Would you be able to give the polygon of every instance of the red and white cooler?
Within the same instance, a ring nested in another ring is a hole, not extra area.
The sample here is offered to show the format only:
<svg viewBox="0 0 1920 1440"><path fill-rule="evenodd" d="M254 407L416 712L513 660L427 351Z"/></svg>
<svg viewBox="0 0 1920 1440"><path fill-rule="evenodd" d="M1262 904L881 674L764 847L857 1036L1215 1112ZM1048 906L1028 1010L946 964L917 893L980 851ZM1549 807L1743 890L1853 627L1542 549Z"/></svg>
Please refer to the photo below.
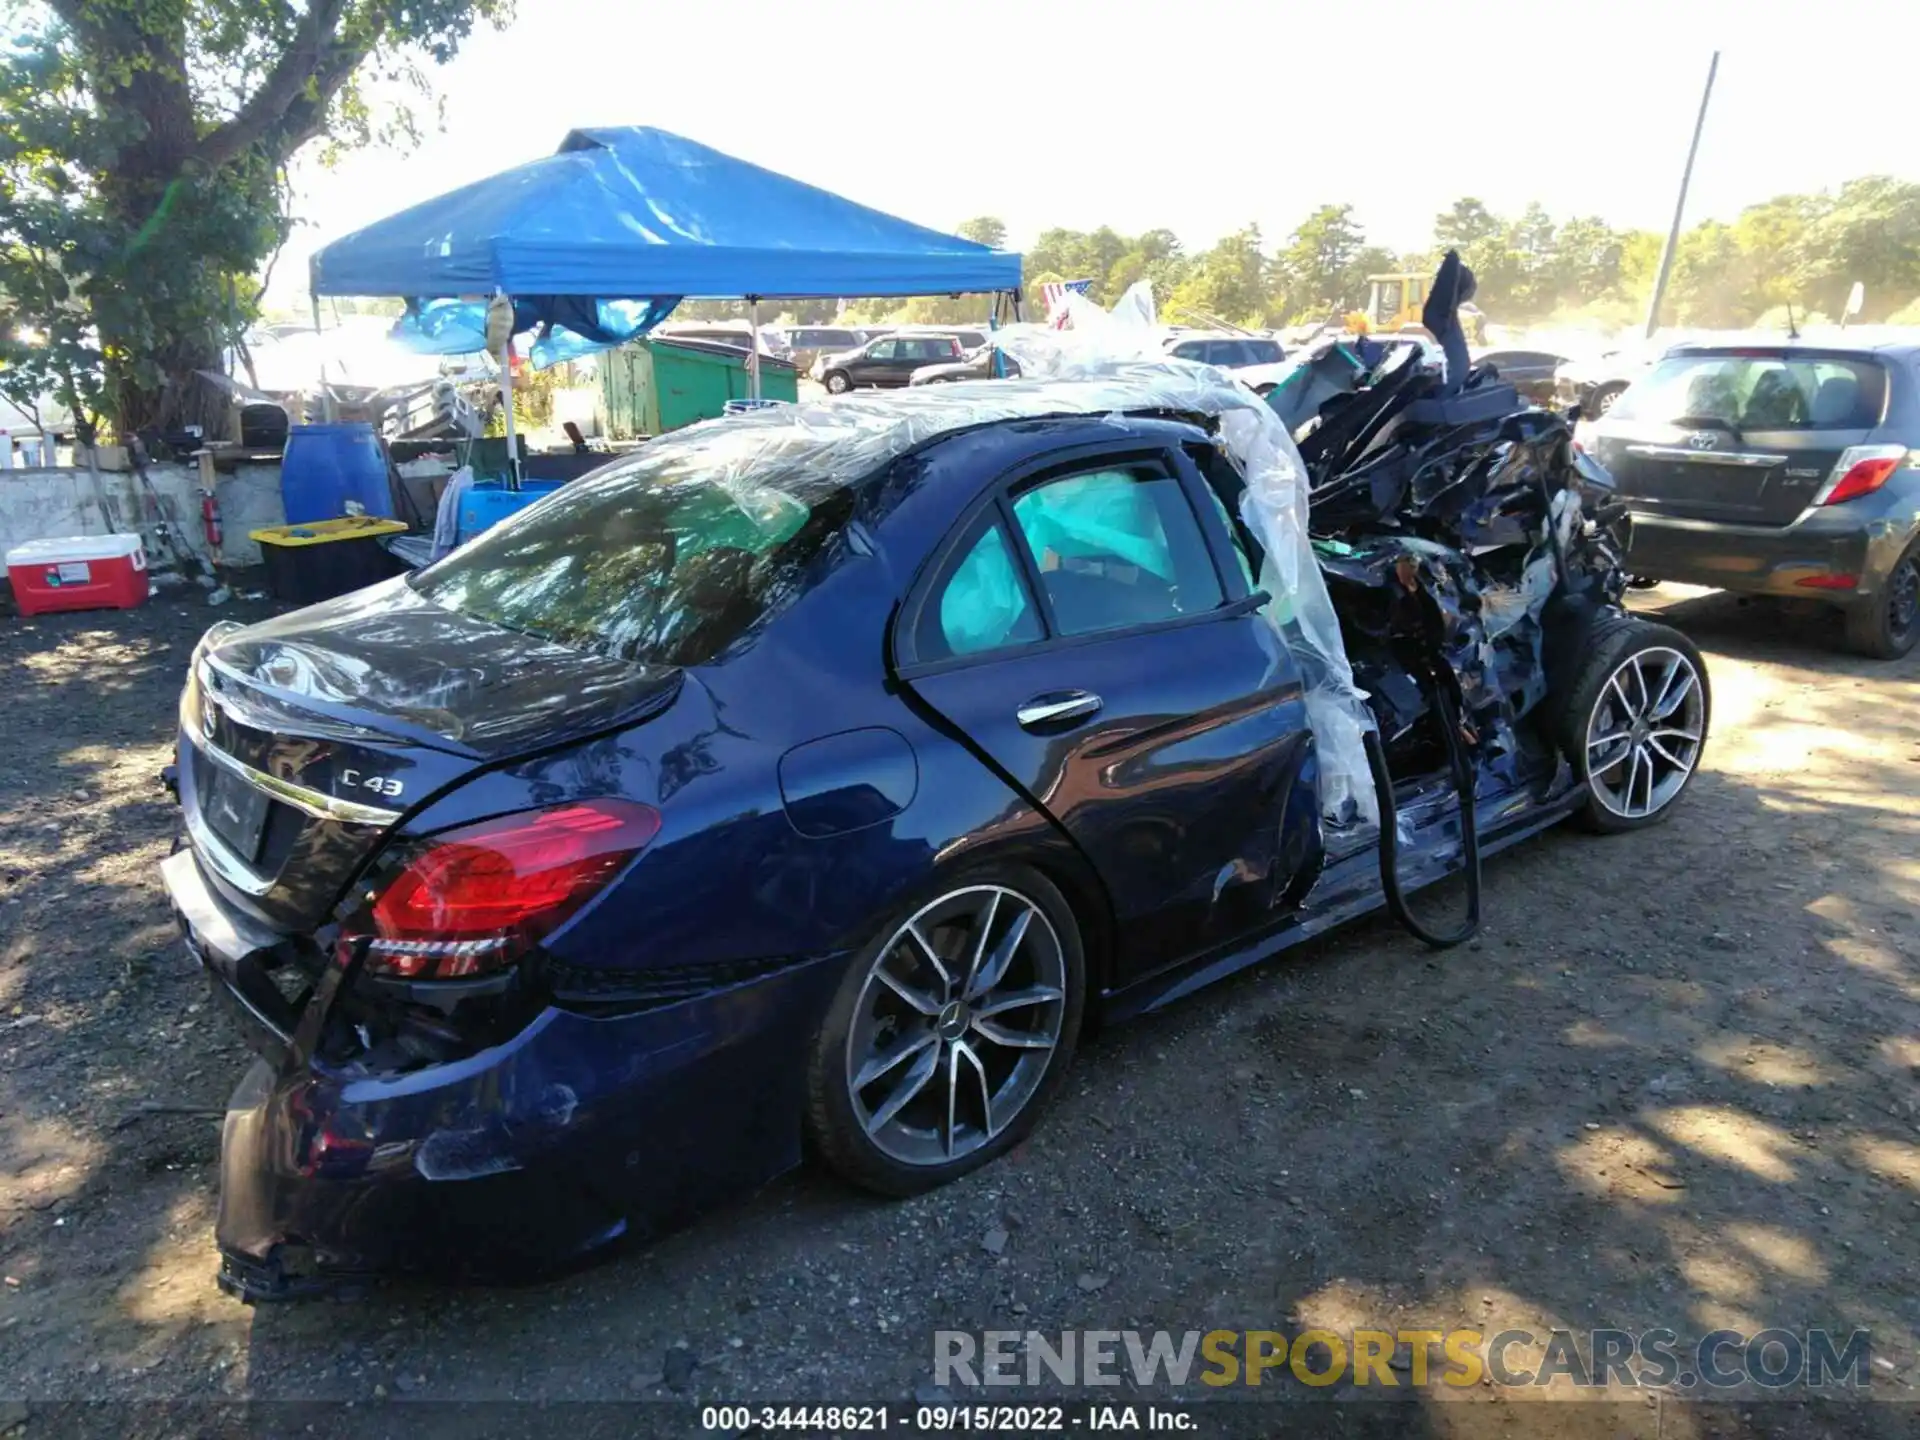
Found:
<svg viewBox="0 0 1920 1440"><path fill-rule="evenodd" d="M112 534L104 536L42 539L6 551L5 562L17 605L22 615L108 608L135 609L149 598L151 586L142 541L137 534Z"/></svg>

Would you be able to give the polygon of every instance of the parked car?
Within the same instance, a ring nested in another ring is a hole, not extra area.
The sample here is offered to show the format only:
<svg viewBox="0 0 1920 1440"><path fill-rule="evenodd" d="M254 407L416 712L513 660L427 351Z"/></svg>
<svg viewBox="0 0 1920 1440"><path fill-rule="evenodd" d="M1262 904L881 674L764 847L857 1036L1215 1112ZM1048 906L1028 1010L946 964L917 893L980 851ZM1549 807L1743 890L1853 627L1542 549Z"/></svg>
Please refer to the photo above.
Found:
<svg viewBox="0 0 1920 1440"><path fill-rule="evenodd" d="M1491 366L1502 381L1511 384L1530 402L1543 405L1554 404L1557 395L1558 373L1567 362L1565 357L1546 351L1523 349L1499 349L1479 352L1473 356L1473 364Z"/></svg>
<svg viewBox="0 0 1920 1440"><path fill-rule="evenodd" d="M795 1165L806 1134L839 1173L885 1194L911 1194L959 1177L1019 1143L1059 1087L1085 1021L1139 1014L1383 903L1415 928L1402 893L1489 855L1571 815L1616 831L1657 823L1684 793L1707 735L1707 673L1683 636L1621 613L1604 474L1570 449L1565 424L1490 389L1461 399L1416 364L1327 406L1307 443L1333 607L1379 733L1366 744L1379 820L1322 807L1312 676L1267 610L1261 541L1238 519L1246 483L1197 399L1168 419L1169 384L976 383L763 412L655 439L412 575L252 626L216 626L190 657L174 776L188 841L162 872L188 942L260 1051L224 1119L218 1234L226 1288L259 1299L391 1267L499 1273L569 1261Z"/></svg>
<svg viewBox="0 0 1920 1440"><path fill-rule="evenodd" d="M1634 513L1629 568L1638 575L1741 592L1827 601L1845 610L1848 644L1870 657L1895 658L1910 653L1920 635L1920 341L1905 339L1848 342L1841 331L1831 342L1687 343L1674 349L1596 420L1581 427L1581 442L1611 473Z"/></svg>
<svg viewBox="0 0 1920 1440"><path fill-rule="evenodd" d="M743 351L755 348L755 332L744 323L728 323L722 321L712 324L686 323L660 324L653 332L653 338L675 342L693 342L707 346L726 346ZM760 354L787 360L787 340L775 327L762 324L758 333Z"/></svg>
<svg viewBox="0 0 1920 1440"><path fill-rule="evenodd" d="M1594 357L1567 359L1554 373L1554 404L1563 409L1578 405L1586 418L1598 418L1606 414L1633 382L1648 372L1674 345L1709 338L1695 333L1668 331L1650 340L1605 351Z"/></svg>
<svg viewBox="0 0 1920 1440"><path fill-rule="evenodd" d="M1285 359L1283 348L1278 341L1266 337L1209 335L1196 336L1176 334L1169 337L1166 346L1169 356L1230 369L1258 365L1278 364Z"/></svg>
<svg viewBox="0 0 1920 1440"><path fill-rule="evenodd" d="M795 326L785 332L792 362L801 370L809 370L818 356L853 350L864 342L864 337L850 328L814 326Z"/></svg>
<svg viewBox="0 0 1920 1440"><path fill-rule="evenodd" d="M895 387L907 385L914 371L926 365L954 361L963 354L959 340L952 335L912 334L894 333L872 340L852 351L816 358L810 374L832 394L841 394L860 387Z"/></svg>
<svg viewBox="0 0 1920 1440"><path fill-rule="evenodd" d="M924 366L912 372L909 384L915 386L994 378L994 358L996 347L983 343L958 360ZM1016 358L1003 352L1000 356L1001 371L998 378L1018 378L1022 372Z"/></svg>

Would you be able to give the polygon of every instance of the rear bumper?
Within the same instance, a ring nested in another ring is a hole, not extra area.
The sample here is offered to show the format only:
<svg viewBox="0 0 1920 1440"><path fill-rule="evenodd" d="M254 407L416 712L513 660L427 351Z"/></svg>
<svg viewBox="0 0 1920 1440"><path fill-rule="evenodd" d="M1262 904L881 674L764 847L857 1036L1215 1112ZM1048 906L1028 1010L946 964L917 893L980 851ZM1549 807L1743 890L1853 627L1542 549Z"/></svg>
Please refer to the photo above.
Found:
<svg viewBox="0 0 1920 1440"><path fill-rule="evenodd" d="M326 1065L312 1056L321 1021L342 980L331 970L304 1011L290 1017L267 968L276 938L246 931L223 909L187 850L169 859L162 874L188 944L260 1054L232 1096L223 1127L218 1231L222 1287L249 1300L288 1298L375 1273L409 1271L448 1277L502 1279L551 1271L630 1234L648 1235L798 1164L806 1043L839 977L838 957L826 957L674 1005L632 1014L595 1017L549 1007L509 1041L458 1060L395 1073Z"/></svg>
<svg viewBox="0 0 1920 1440"><path fill-rule="evenodd" d="M1884 519L1847 513L1848 506L1826 512L1816 511L1785 527L1750 526L1682 519L1634 510L1627 564L1634 573L1743 593L1843 602L1876 594L1904 546L1909 528ZM1840 583L1848 576L1855 577L1851 586Z"/></svg>

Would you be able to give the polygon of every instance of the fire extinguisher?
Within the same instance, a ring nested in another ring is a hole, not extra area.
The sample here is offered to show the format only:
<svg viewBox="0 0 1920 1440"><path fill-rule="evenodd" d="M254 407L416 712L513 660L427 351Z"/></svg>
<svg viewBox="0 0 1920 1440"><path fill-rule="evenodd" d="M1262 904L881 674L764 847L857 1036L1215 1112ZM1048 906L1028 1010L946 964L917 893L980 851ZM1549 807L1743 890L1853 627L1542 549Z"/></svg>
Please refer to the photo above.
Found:
<svg viewBox="0 0 1920 1440"><path fill-rule="evenodd" d="M201 508L206 541L211 555L217 560L221 554L223 535L222 521L216 496L212 490L203 490Z"/></svg>

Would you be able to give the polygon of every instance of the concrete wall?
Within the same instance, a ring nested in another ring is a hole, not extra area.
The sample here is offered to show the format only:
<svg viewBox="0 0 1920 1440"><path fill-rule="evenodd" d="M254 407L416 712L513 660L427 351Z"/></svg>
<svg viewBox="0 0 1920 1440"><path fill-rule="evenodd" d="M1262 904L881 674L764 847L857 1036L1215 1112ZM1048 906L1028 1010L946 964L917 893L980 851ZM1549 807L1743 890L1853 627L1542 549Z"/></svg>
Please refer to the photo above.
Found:
<svg viewBox="0 0 1920 1440"><path fill-rule="evenodd" d="M145 540L150 560L157 565L168 552L156 542L148 498L136 474L67 468L0 469L0 552L34 539L139 531ZM224 561L233 565L260 565L260 547L247 538L249 531L284 524L278 464L250 464L217 476L215 492L222 518ZM162 518L194 554L206 551L197 466L157 463L147 467Z"/></svg>

